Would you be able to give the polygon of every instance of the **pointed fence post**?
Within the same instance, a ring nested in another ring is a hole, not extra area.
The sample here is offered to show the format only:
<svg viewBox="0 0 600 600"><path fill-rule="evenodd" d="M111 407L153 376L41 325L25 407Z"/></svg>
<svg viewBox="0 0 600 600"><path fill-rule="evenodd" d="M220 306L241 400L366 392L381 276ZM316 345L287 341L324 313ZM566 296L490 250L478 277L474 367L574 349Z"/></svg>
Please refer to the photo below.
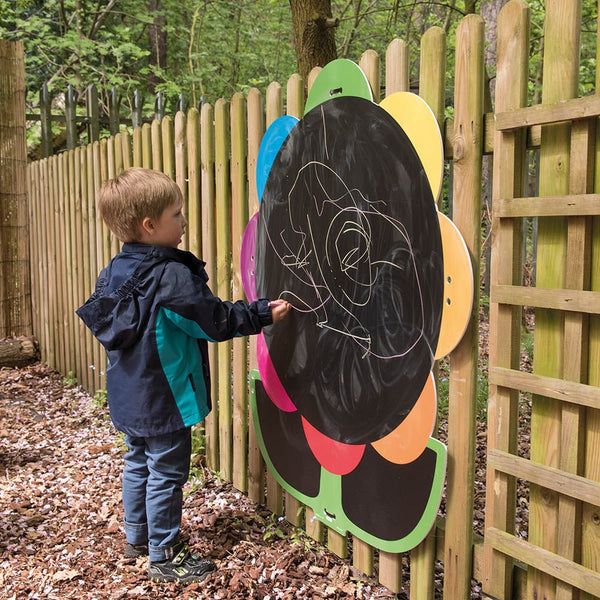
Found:
<svg viewBox="0 0 600 600"><path fill-rule="evenodd" d="M454 221L463 236L471 257L475 285L472 316L462 340L450 355L450 388L449 392L447 510L444 560L444 600L451 600L469 598L471 585L473 530L473 498L475 451L479 309L478 285L480 264L481 172L483 149L484 23L482 17L473 14L464 18L457 29L456 42L455 115L454 130Z"/></svg>
<svg viewBox="0 0 600 600"><path fill-rule="evenodd" d="M114 86L110 91L109 100L109 126L110 134L114 136L119 133L120 128L119 107L119 99L117 90Z"/></svg>
<svg viewBox="0 0 600 600"><path fill-rule="evenodd" d="M543 104L551 104L574 97L578 94L579 67L579 48L581 21L581 0L575 0L565 3L560 0L547 0L546 10L542 100ZM570 151L569 140L571 125L567 123L542 126L540 153L540 173L539 196L563 195L569 192ZM538 225L536 286L542 288L564 288L566 279L567 251L567 219L556 217L539 217ZM530 460L558 469L561 452L561 403L555 399L534 395L532 401ZM533 371L538 375L561 378L565 364L564 349L564 313L558 310L537 308L535 314ZM557 554L561 551L557 543L559 532L559 494L532 483L530 487L529 542ZM554 598L556 593L556 580L542 571L530 568L528 574L527 597Z"/></svg>
<svg viewBox="0 0 600 600"><path fill-rule="evenodd" d="M529 53L529 8L523 0L514 0L501 9L498 21L496 107L496 113L517 109L527 104L528 61ZM526 169L525 130L495 133L494 144L493 201L524 196ZM493 218L492 223L492 249L491 284L521 285L522 277L523 219L503 219ZM490 310L489 368L500 367L519 369L521 307L491 302ZM488 403L488 453L495 449L514 454L517 448L518 420L518 391L490 383ZM486 530L493 527L513 534L515 527L516 493L515 478L491 467L488 462L486 485ZM513 559L494 549L484 538L484 563L483 590L492 597L509 598L512 592Z"/></svg>
<svg viewBox="0 0 600 600"><path fill-rule="evenodd" d="M88 144L99 140L100 127L99 122L99 113L98 92L96 87L94 84L90 84L87 89L86 94L86 106L88 122L87 126L88 134Z"/></svg>
<svg viewBox="0 0 600 600"><path fill-rule="evenodd" d="M132 125L134 129L142 126L142 116L143 100L139 91L140 90L135 90L134 93L133 106L131 118L132 118Z"/></svg>
<svg viewBox="0 0 600 600"><path fill-rule="evenodd" d="M155 105L155 119L160 121L164 117L165 113L166 105L166 100L164 96L163 92L159 92L156 94Z"/></svg>
<svg viewBox="0 0 600 600"><path fill-rule="evenodd" d="M48 87L47 83L44 83L40 91L39 97L40 111L41 140L42 148L42 157L45 158L50 156L53 150L51 120L51 100L49 96Z"/></svg>
<svg viewBox="0 0 600 600"><path fill-rule="evenodd" d="M77 144L76 110L76 106L74 90L70 83L67 88L67 92L65 102L66 135L66 144L67 150L71 150L75 148Z"/></svg>

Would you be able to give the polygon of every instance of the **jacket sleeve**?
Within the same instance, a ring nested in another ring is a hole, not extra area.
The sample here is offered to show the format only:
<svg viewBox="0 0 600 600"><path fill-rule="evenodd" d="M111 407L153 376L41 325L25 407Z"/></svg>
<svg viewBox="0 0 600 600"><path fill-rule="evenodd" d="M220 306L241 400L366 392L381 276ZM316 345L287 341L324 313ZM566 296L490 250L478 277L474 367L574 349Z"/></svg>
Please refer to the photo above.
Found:
<svg viewBox="0 0 600 600"><path fill-rule="evenodd" d="M158 303L163 309L168 318L193 337L206 339L218 342L246 335L257 334L266 326L273 322L268 299L260 299L250 304L242 301L232 302L224 301L213 295L207 283L208 278L204 271L199 274L194 274L184 265L172 262L168 264L163 273L160 288Z"/></svg>

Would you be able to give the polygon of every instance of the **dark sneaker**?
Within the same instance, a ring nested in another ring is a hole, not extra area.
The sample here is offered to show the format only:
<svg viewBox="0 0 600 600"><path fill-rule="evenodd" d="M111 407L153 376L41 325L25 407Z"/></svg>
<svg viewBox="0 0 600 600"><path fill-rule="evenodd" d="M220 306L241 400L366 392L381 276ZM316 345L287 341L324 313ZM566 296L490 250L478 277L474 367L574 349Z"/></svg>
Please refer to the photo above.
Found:
<svg viewBox="0 0 600 600"><path fill-rule="evenodd" d="M180 542L173 548L175 556L172 559L159 562L151 562L149 566L148 575L151 580L158 582L178 581L184 583L188 583L201 582L208 574L216 569L216 566L212 560L208 559L203 559L196 555L192 554L185 543Z"/></svg>
<svg viewBox="0 0 600 600"><path fill-rule="evenodd" d="M132 558L130 559L141 557L139 556L144 556L148 555L148 547L146 544L134 545L127 542L124 553L125 558Z"/></svg>

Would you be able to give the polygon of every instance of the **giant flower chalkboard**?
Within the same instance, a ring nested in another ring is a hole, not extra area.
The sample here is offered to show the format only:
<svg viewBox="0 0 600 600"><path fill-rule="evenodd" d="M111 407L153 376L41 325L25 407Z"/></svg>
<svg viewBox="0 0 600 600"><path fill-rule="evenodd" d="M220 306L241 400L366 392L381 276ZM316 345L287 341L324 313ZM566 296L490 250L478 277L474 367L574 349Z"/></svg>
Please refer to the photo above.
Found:
<svg viewBox="0 0 600 600"><path fill-rule="evenodd" d="M266 133L260 150L257 170L260 210L249 222L242 249L243 281L248 297L284 298L294 306L289 317L264 330L258 341L259 374L253 376L252 408L258 439L266 461L283 487L314 510L317 517L341 533L348 531L382 550L399 552L412 548L422 540L433 524L441 496L446 462L446 447L431 436L435 420L436 396L432 367L440 347L447 353L461 338L470 313L473 281L468 253L456 228L436 208L444 160L437 122L423 101L411 94L392 95L380 105L373 103L363 72L351 61L333 61L318 75L307 102L307 111L300 121L287 116L275 122Z"/></svg>

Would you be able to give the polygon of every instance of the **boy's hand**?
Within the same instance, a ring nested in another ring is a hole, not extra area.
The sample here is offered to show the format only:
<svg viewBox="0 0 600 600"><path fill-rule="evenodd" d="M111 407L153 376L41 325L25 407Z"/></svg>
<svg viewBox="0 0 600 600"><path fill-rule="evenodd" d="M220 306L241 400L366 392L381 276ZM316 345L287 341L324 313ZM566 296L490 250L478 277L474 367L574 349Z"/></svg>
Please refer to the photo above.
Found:
<svg viewBox="0 0 600 600"><path fill-rule="evenodd" d="M269 303L270 308L271 306L273 324L274 323L284 318L291 309L291 305L287 301L283 300L277 300Z"/></svg>

